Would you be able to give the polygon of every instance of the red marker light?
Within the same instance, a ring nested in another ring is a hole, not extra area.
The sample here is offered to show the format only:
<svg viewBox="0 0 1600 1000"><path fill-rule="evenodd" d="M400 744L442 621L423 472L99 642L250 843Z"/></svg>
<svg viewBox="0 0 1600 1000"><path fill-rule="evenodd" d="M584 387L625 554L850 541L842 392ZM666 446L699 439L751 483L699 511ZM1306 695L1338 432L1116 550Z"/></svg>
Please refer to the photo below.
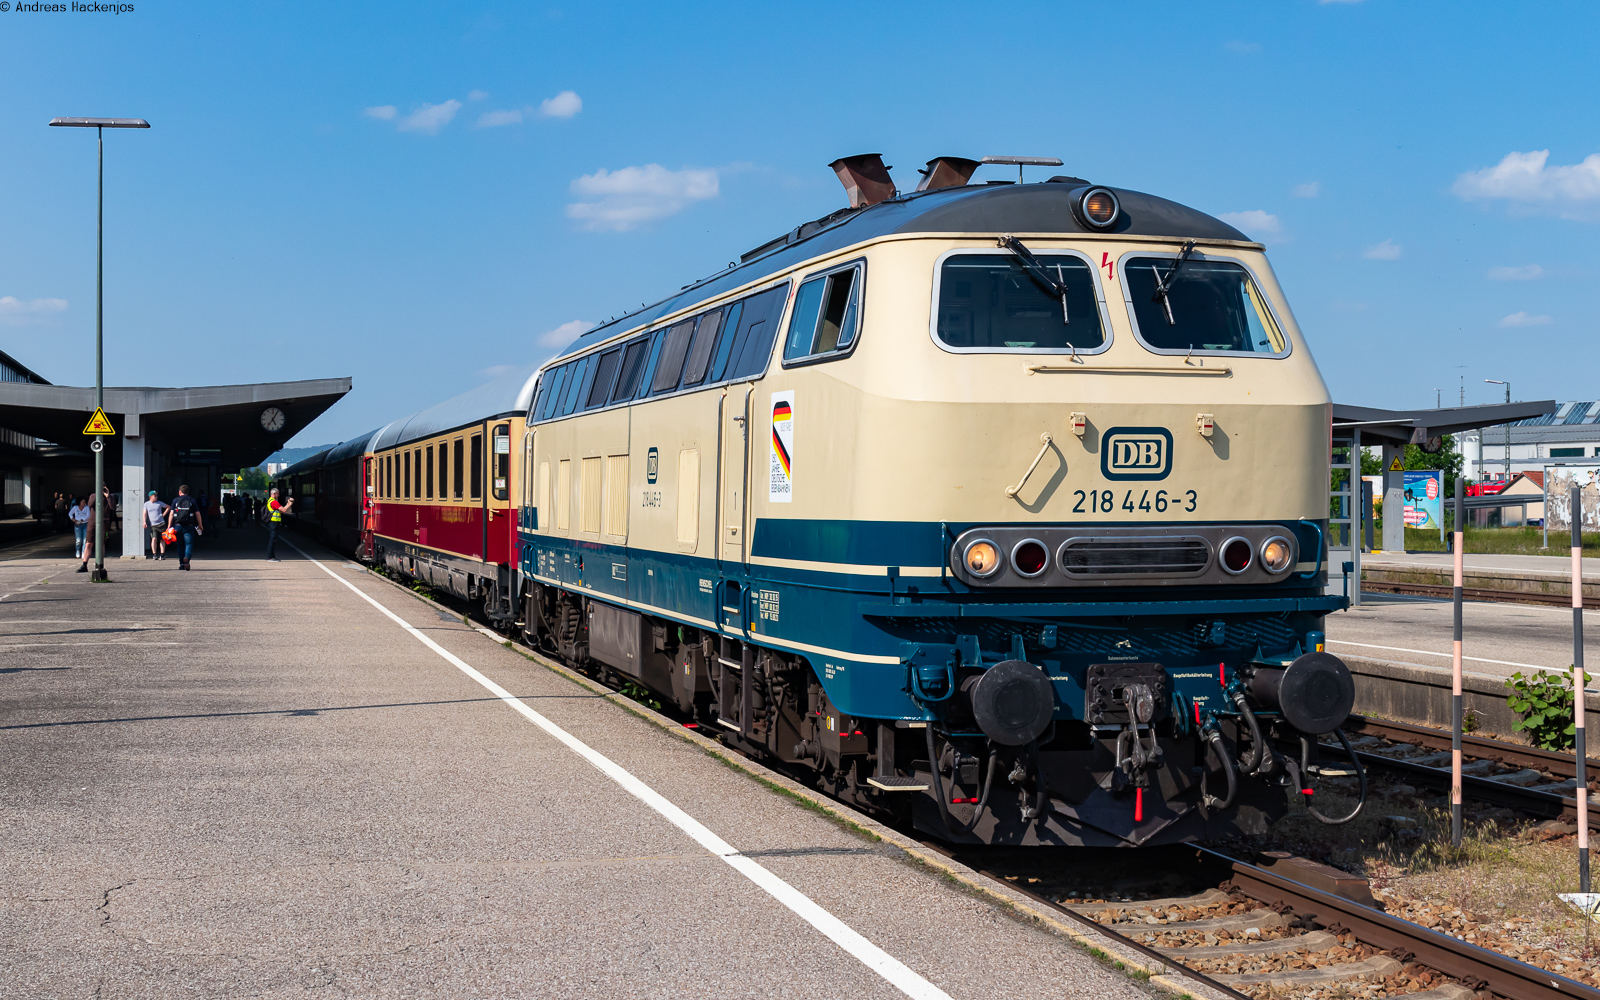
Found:
<svg viewBox="0 0 1600 1000"><path fill-rule="evenodd" d="M1143 788L1136 788L1136 798L1134 819L1136 823L1142 822L1143 816Z"/></svg>
<svg viewBox="0 0 1600 1000"><path fill-rule="evenodd" d="M1301 791L1303 795L1310 796L1314 794L1314 790L1311 788L1302 788Z"/></svg>
<svg viewBox="0 0 1600 1000"><path fill-rule="evenodd" d="M693 729L697 729L699 724L690 722L682 724L684 728Z"/></svg>

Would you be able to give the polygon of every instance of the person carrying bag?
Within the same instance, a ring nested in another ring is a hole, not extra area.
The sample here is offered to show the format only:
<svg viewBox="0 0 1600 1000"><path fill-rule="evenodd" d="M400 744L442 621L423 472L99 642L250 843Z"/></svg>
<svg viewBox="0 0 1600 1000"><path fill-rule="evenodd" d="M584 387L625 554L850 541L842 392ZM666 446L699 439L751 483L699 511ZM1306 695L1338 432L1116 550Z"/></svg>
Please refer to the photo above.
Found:
<svg viewBox="0 0 1600 1000"><path fill-rule="evenodd" d="M172 502L168 511L168 527L176 531L182 542L182 547L179 570L190 570L195 535L203 535L203 516L198 499L190 495L188 485L179 486L179 494Z"/></svg>

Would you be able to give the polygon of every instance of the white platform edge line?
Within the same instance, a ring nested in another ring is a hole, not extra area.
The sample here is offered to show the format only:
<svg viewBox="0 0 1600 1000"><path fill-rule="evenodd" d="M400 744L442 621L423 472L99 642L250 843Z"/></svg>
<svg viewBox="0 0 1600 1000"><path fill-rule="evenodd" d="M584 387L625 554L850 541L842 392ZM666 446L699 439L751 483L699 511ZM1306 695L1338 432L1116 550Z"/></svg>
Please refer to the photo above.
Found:
<svg viewBox="0 0 1600 1000"><path fill-rule="evenodd" d="M1447 652L1442 653L1423 650L1340 640L1325 639L1326 643L1392 651L1447 658L1453 657L1453 653ZM1512 661L1465 656L1462 659L1476 662L1512 666L1541 670L1562 669Z"/></svg>
<svg viewBox="0 0 1600 1000"><path fill-rule="evenodd" d="M750 858L742 856L732 846L630 772L559 727L344 578L288 540L281 539L294 551L365 601L520 714L573 751L743 875L889 983L916 1000L952 1000L947 994L881 949L798 890Z"/></svg>

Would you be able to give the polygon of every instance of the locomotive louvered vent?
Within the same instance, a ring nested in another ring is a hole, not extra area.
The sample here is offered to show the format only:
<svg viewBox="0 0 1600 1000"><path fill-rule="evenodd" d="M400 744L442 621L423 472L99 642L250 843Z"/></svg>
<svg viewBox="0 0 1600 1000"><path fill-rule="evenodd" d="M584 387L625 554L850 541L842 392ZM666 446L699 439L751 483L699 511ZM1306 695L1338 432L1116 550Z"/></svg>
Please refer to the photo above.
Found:
<svg viewBox="0 0 1600 1000"><path fill-rule="evenodd" d="M1210 548L1205 539L1197 536L1105 536L1068 539L1061 551L1062 569L1070 576L1087 577L1133 575L1169 575L1198 574L1206 568L1210 560Z"/></svg>

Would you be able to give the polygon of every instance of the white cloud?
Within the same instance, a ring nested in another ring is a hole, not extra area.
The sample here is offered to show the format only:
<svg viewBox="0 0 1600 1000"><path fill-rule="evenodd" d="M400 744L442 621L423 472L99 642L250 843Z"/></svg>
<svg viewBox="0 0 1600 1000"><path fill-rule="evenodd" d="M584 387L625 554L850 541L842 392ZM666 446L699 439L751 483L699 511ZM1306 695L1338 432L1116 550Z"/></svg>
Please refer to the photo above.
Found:
<svg viewBox="0 0 1600 1000"><path fill-rule="evenodd" d="M462 106L462 101L451 99L438 104L424 104L399 122L398 127L399 131L417 131L429 134L435 134L452 120Z"/></svg>
<svg viewBox="0 0 1600 1000"><path fill-rule="evenodd" d="M1230 213L1223 213L1217 217L1242 231L1263 241L1272 240L1282 235L1282 227L1278 217L1259 209Z"/></svg>
<svg viewBox="0 0 1600 1000"><path fill-rule="evenodd" d="M1525 311L1519 311L1505 317L1498 322L1500 327L1524 327L1549 325L1552 321L1552 317L1548 315L1531 315Z"/></svg>
<svg viewBox="0 0 1600 1000"><path fill-rule="evenodd" d="M1366 259L1381 260L1395 260L1401 258L1402 247L1388 238L1380 243L1366 249L1363 255Z"/></svg>
<svg viewBox="0 0 1600 1000"><path fill-rule="evenodd" d="M584 333L594 328L597 324L589 321L571 320L535 338L535 347L549 356L567 347L571 342Z"/></svg>
<svg viewBox="0 0 1600 1000"><path fill-rule="evenodd" d="M1496 166L1459 175L1453 186L1453 192L1465 200L1504 199L1526 210L1545 210L1566 218L1600 218L1600 154L1591 154L1579 163L1566 166L1548 166L1549 150L1509 153Z"/></svg>
<svg viewBox="0 0 1600 1000"><path fill-rule="evenodd" d="M613 171L602 169L574 180L570 188L575 194L592 199L567 205L567 217L580 221L585 229L622 231L675 214L692 202L716 198L719 193L719 179L715 169L687 169L671 171L653 163L643 166L632 166Z"/></svg>
<svg viewBox="0 0 1600 1000"><path fill-rule="evenodd" d="M509 110L498 110L487 112L480 116L476 122L474 127L483 128L495 127L521 123L523 119L523 111L515 109Z"/></svg>
<svg viewBox="0 0 1600 1000"><path fill-rule="evenodd" d="M394 105L367 107L363 112L365 116L380 120L392 120L396 117L397 109Z"/></svg>
<svg viewBox="0 0 1600 1000"><path fill-rule="evenodd" d="M1538 263L1519 266L1499 266L1491 268L1488 272L1488 277L1493 280L1508 281L1522 281L1538 279L1544 275L1542 267Z"/></svg>
<svg viewBox="0 0 1600 1000"><path fill-rule="evenodd" d="M1238 41L1236 40L1225 43L1224 48L1236 54L1253 54L1261 51L1262 46L1258 43Z"/></svg>
<svg viewBox="0 0 1600 1000"><path fill-rule="evenodd" d="M60 298L41 298L22 300L9 296L0 296L0 324L11 326L30 326L49 322L54 317L68 308L68 301Z"/></svg>
<svg viewBox="0 0 1600 1000"><path fill-rule="evenodd" d="M489 96L488 92L476 89L474 89L468 94L468 99L472 101L477 101L485 99Z"/></svg>
<svg viewBox="0 0 1600 1000"><path fill-rule="evenodd" d="M496 110L484 113L475 123L476 127L483 128L520 124L527 119L539 117L568 119L581 112L582 101L575 92L565 91L553 97L545 100L536 108L531 105L516 109Z"/></svg>
<svg viewBox="0 0 1600 1000"><path fill-rule="evenodd" d="M540 105L539 112L543 117L567 119L576 116L582 109L582 100L574 91L568 90L559 93L553 97L543 100Z"/></svg>
<svg viewBox="0 0 1600 1000"><path fill-rule="evenodd" d="M1315 198L1319 196L1320 192L1320 181L1311 181L1294 186L1291 192L1292 196L1298 198Z"/></svg>

